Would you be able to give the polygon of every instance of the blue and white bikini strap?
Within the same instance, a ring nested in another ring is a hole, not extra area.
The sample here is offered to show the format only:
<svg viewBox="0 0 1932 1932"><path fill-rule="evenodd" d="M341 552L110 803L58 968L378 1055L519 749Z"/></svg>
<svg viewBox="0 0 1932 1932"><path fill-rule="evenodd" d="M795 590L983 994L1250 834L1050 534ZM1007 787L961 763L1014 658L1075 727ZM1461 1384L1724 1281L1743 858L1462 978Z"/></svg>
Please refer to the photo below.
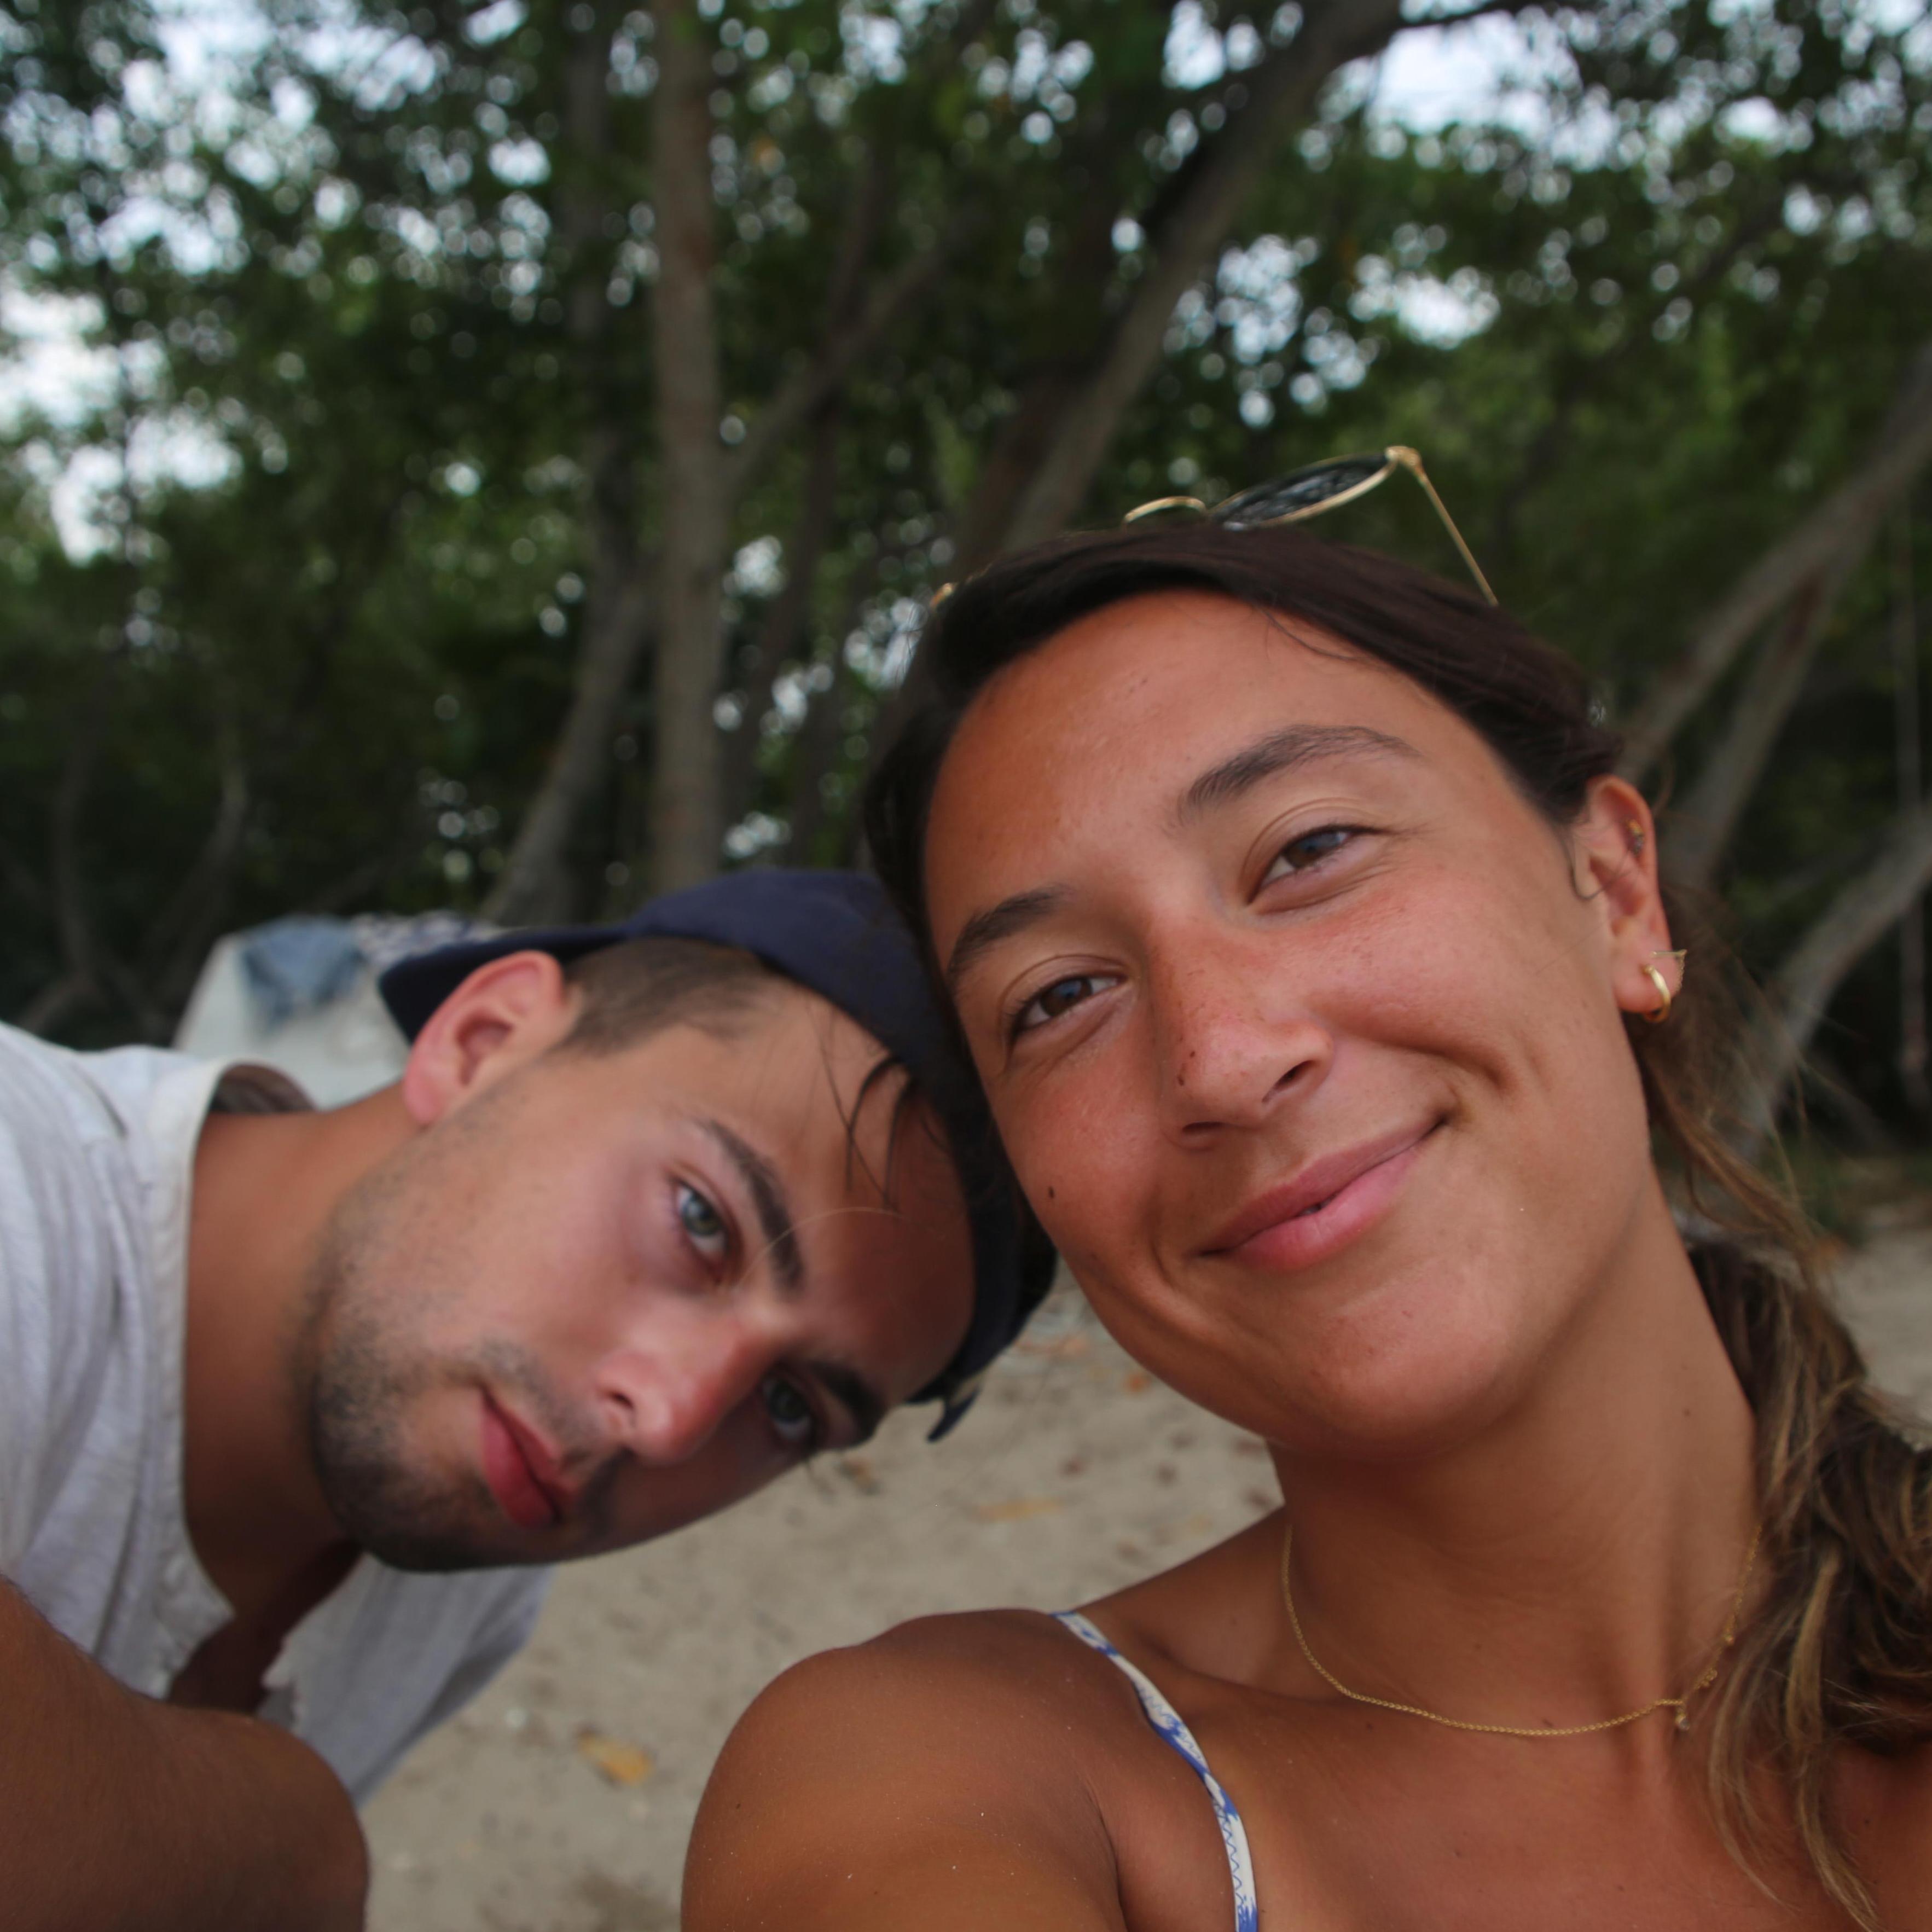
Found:
<svg viewBox="0 0 1932 1932"><path fill-rule="evenodd" d="M1195 1772L1206 1790L1226 1849L1234 1900L1234 1932L1258 1932L1258 1916L1252 1865L1245 1829L1236 1806L1213 1773L1196 1738L1175 1710L1146 1675L1122 1654L1090 1622L1076 1612L1054 1612L1056 1620L1081 1641L1112 1662L1129 1678L1151 1727Z"/></svg>

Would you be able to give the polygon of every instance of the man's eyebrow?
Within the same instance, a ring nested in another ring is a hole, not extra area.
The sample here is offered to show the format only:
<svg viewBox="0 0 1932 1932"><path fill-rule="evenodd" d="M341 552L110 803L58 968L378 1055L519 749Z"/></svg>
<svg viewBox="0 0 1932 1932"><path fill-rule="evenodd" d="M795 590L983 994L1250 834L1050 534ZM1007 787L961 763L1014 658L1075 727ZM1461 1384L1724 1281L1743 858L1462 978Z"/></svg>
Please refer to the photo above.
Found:
<svg viewBox="0 0 1932 1932"><path fill-rule="evenodd" d="M1173 817L1177 827L1184 826L1215 807L1232 802L1257 784L1294 766L1318 760L1357 754L1418 756L1407 742L1365 727L1291 726L1268 734L1197 776L1178 802Z"/></svg>
<svg viewBox="0 0 1932 1932"><path fill-rule="evenodd" d="M838 1363L813 1361L805 1364L807 1370L830 1390L851 1418L856 1433L849 1447L855 1448L870 1439L877 1430L888 1408L885 1400L861 1374Z"/></svg>
<svg viewBox="0 0 1932 1932"><path fill-rule="evenodd" d="M794 1295L802 1292L805 1285L805 1262L793 1215L781 1178L774 1166L724 1123L707 1118L699 1120L698 1125L717 1142L736 1168L753 1202L768 1252L785 1292Z"/></svg>
<svg viewBox="0 0 1932 1932"><path fill-rule="evenodd" d="M968 919L955 942L944 972L949 992L955 993L968 968L982 953L1045 917L1062 905L1070 896L1069 888L1055 885L1014 894Z"/></svg>

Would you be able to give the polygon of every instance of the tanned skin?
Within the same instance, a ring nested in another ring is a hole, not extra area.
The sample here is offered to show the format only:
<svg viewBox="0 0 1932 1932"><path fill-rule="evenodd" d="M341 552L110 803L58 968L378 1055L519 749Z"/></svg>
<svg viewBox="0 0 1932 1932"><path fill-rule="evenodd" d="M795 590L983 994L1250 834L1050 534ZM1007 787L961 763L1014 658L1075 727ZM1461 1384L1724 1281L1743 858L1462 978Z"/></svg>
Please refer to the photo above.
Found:
<svg viewBox="0 0 1932 1932"><path fill-rule="evenodd" d="M1595 1736L1534 1742L1463 1734L1344 1700L1308 1666L1291 1632L1280 1582L1286 1514L1293 1518L1295 1598L1315 1654L1352 1688L1474 1720L1544 1728L1593 1723L1686 1688L1714 1653L1754 1533L1753 1418L1707 1312L1658 1180L1624 1016L1658 1005L1647 964L1680 984L1655 882L1656 832L1642 797L1617 779L1597 782L1574 827L1552 829L1472 729L1408 680L1330 638L1204 594L1169 593L1094 614L996 676L968 711L939 777L926 856L933 940L1020 1180L1111 1331L1150 1370L1269 1444L1287 1506L1215 1550L1089 1610L1189 1724L1246 1822L1264 1932L1790 1932L1846 1924L1802 1864L1768 1777L1769 1849L1753 1876L1720 1844L1701 1790L1699 1746L1664 1715ZM1234 1920L1227 1862L1200 1783L1149 1727L1125 1678L1042 1616L1017 1612L928 1620L800 1666L761 1698L729 1742L701 1809L686 1874L686 1932L1226 1932ZM1846 1751L1837 1799L1888 1928L1932 1925L1932 1778L1924 1754L1890 1761Z"/></svg>
<svg viewBox="0 0 1932 1932"><path fill-rule="evenodd" d="M588 1054L566 1045L578 999L549 955L524 952L479 969L428 1023L398 1086L333 1112L210 1118L197 1148L189 1252L184 1471L187 1522L199 1558L235 1610L158 1702L125 1691L0 1585L0 1894L8 1931L335 1932L361 1924L367 1858L350 1801L319 1757L285 1732L250 1718L283 1639L367 1549L406 1567L446 1568L566 1558L646 1539L728 1506L823 1448L848 1446L940 1370L964 1334L973 1292L964 1199L936 1124L889 1078L866 1086L879 1046L817 996L781 982L725 1033L680 1024L617 1052Z"/></svg>

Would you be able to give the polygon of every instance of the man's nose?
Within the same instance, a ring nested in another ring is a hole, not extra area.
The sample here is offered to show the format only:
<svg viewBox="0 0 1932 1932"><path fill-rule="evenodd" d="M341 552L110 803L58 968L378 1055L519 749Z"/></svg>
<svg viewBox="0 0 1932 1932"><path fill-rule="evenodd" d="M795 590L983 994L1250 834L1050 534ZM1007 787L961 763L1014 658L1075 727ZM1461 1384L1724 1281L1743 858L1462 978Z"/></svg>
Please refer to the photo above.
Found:
<svg viewBox="0 0 1932 1932"><path fill-rule="evenodd" d="M1185 1144L1196 1145L1220 1131L1258 1127L1288 1099L1318 1087L1334 1054L1334 1038L1298 989L1279 941L1268 935L1244 934L1218 922L1174 937L1148 960L1148 982L1160 1117L1167 1131Z"/></svg>
<svg viewBox="0 0 1932 1932"><path fill-rule="evenodd" d="M701 1451L730 1414L756 1390L768 1367L772 1352L766 1340L736 1312L718 1309L669 1310L659 1305L649 1323L603 1359L596 1376L597 1398L617 1442L648 1466L670 1466L684 1462Z"/></svg>

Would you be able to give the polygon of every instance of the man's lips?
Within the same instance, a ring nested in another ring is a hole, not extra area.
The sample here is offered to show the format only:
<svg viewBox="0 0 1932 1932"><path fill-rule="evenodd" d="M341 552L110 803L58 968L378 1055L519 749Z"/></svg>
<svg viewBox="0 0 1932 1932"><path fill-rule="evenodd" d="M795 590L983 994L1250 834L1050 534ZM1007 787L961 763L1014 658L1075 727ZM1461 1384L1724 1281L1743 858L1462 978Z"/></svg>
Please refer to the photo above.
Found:
<svg viewBox="0 0 1932 1932"><path fill-rule="evenodd" d="M1310 1162L1287 1181L1262 1192L1211 1234L1202 1251L1208 1256L1268 1267L1300 1266L1324 1258L1366 1228L1393 1200L1419 1150L1441 1123L1432 1120L1422 1126L1410 1125Z"/></svg>
<svg viewBox="0 0 1932 1932"><path fill-rule="evenodd" d="M482 1403L482 1466L485 1479L500 1508L513 1523L526 1528L547 1528L563 1521L574 1498L572 1490L562 1478L557 1460L542 1439L511 1412L500 1406L486 1392Z"/></svg>

